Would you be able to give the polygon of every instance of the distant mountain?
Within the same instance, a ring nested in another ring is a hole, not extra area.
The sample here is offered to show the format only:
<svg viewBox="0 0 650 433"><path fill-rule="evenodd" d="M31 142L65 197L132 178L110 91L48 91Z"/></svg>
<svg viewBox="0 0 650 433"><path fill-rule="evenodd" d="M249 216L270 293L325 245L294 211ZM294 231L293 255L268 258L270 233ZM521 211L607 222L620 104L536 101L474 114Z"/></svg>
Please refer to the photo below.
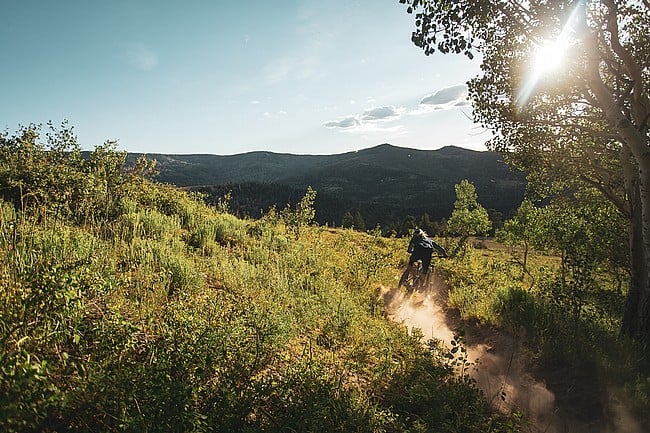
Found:
<svg viewBox="0 0 650 433"><path fill-rule="evenodd" d="M400 218L408 215L419 216L426 213L434 220L450 216L455 198L454 185L466 178L476 186L480 204L506 215L522 201L525 185L525 175L511 170L496 153L475 151L451 146L435 150L417 150L384 144L354 152L330 155L298 155L267 152L253 152L228 156L148 154L148 158L157 160L160 173L158 180L186 187L202 188L206 191L223 191L227 188L238 190L241 195L260 195L259 206L252 200L244 199L250 209L267 210L270 196L289 196L293 204L301 198L295 196L310 186L317 190L317 219L319 215L318 201L329 203L327 219L320 215L321 222L339 223L344 212L359 210L370 224L387 224L386 218ZM287 204L280 199L275 203L279 208ZM139 154L130 154L129 158L135 159ZM273 191L263 194L262 190Z"/></svg>

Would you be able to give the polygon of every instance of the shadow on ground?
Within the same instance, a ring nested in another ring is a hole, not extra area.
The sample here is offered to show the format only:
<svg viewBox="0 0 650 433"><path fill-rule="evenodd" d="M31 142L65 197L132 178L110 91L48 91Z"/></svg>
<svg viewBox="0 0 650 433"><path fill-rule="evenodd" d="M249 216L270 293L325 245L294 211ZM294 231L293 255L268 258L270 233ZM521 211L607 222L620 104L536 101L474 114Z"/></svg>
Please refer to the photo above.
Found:
<svg viewBox="0 0 650 433"><path fill-rule="evenodd" d="M422 331L424 342L435 337L449 346L454 336L462 333L464 342L470 361L475 363L472 373L477 385L494 408L502 413L523 412L529 424L526 431L552 433L643 433L644 430L621 401L613 396L600 382L595 368L574 371L558 366L541 367L535 363L534 355L524 346L522 336L512 335L495 328L461 320L457 310L446 308L447 288L441 278L433 278L429 287L408 294L402 289L381 287L378 292L384 303L387 316L392 320L401 323L409 329L418 328Z"/></svg>

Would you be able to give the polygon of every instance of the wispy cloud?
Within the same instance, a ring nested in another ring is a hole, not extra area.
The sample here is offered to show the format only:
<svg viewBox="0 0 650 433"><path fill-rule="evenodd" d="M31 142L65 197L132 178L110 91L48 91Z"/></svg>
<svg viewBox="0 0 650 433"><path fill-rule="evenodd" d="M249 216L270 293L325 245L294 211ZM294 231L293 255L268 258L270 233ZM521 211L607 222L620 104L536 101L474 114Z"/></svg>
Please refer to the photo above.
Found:
<svg viewBox="0 0 650 433"><path fill-rule="evenodd" d="M263 119L278 119L284 117L288 114L287 111L281 110L280 110L276 112L266 112L262 113Z"/></svg>
<svg viewBox="0 0 650 433"><path fill-rule="evenodd" d="M470 102L468 99L468 90L466 84L461 84L440 89L422 98L417 108L409 113L410 114L415 115L428 113L439 110L445 110L470 106Z"/></svg>
<svg viewBox="0 0 650 433"><path fill-rule="evenodd" d="M139 70L148 71L154 69L158 64L158 55L143 43L140 42L136 43L132 43L127 45L125 49L125 58L132 66Z"/></svg>
<svg viewBox="0 0 650 433"><path fill-rule="evenodd" d="M267 81L273 83L290 80L300 80L309 79L314 77L321 73L320 60L317 56L306 54L294 54L278 58L273 60L263 67L263 72Z"/></svg>
<svg viewBox="0 0 650 433"><path fill-rule="evenodd" d="M404 108L396 108L393 106L385 106L381 107L377 107L365 110L361 116L361 121L366 122L387 121L399 119L404 111Z"/></svg>
<svg viewBox="0 0 650 433"><path fill-rule="evenodd" d="M453 104L460 101L464 101L467 97L467 86L463 84L441 89L423 98L420 102L420 104L433 105L444 105Z"/></svg>
<svg viewBox="0 0 650 433"><path fill-rule="evenodd" d="M401 129L401 126L385 127L378 123L392 121L400 119L405 110L404 108L391 106L383 106L381 107L375 107L365 110L361 113L347 116L339 119L327 122L324 125L325 127L353 132L395 132Z"/></svg>
<svg viewBox="0 0 650 433"><path fill-rule="evenodd" d="M347 117L334 121L325 122L324 126L329 128L333 128L346 129L355 128L360 126L360 122L356 116L347 116Z"/></svg>

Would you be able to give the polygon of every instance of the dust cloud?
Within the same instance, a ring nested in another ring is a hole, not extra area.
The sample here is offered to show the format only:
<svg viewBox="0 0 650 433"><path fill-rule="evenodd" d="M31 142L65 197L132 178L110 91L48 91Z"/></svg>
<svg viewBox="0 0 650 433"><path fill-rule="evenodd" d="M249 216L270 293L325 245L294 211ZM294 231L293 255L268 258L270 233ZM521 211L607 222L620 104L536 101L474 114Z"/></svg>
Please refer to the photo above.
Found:
<svg viewBox="0 0 650 433"><path fill-rule="evenodd" d="M541 381L532 376L531 356L518 337L479 327L464 327L465 333L463 344L467 353L468 361L472 363L470 374L493 408L506 415L519 410L525 414L526 423L524 431L531 433L624 433L641 433L642 429L630 416L622 404L608 405L611 419L580 419L570 416L570 410L563 410L559 407L555 394ZM456 312L447 310L445 299L447 289L441 279L433 278L429 288L407 294L404 289L379 287L378 294L383 300L388 318L404 325L409 329L420 328L424 342L434 339L440 340L448 348L461 324Z"/></svg>

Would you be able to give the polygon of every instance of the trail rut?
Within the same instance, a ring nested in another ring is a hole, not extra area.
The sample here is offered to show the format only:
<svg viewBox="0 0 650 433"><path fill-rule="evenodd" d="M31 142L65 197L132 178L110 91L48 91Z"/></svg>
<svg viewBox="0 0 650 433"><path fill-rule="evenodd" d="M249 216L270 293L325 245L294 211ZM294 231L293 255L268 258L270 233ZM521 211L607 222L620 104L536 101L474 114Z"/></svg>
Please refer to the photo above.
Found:
<svg viewBox="0 0 650 433"><path fill-rule="evenodd" d="M537 433L641 433L645 431L618 399L612 397L587 375L569 373L565 371L542 371L536 367L533 354L525 347L522 336L511 335L496 329L462 321L457 311L446 307L447 288L442 280L435 278L428 288L408 294L402 289L380 287L379 294L383 299L388 318L401 323L409 329L420 328L425 342L434 337L449 346L452 339L462 328L464 332L463 342L470 362L476 363L471 373L478 387L496 410L508 414L516 410L523 412L527 421L524 432Z"/></svg>

